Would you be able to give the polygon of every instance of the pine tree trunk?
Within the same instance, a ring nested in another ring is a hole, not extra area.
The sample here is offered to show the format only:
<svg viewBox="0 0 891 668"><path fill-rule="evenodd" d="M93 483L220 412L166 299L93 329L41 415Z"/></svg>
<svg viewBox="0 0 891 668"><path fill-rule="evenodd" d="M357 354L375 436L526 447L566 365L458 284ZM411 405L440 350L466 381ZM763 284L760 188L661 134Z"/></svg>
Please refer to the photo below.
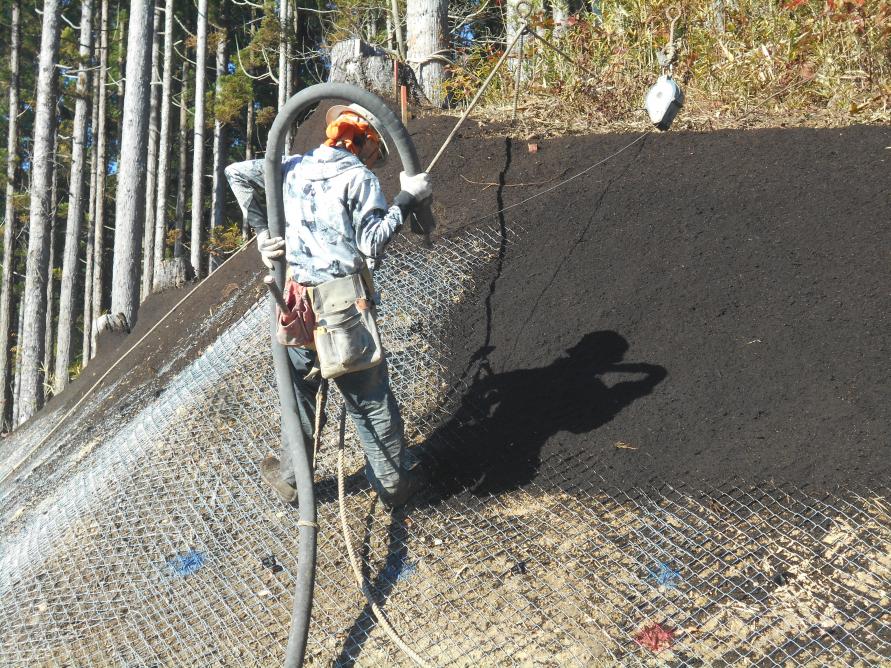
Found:
<svg viewBox="0 0 891 668"><path fill-rule="evenodd" d="M254 156L253 145L253 138L255 123L255 112L254 107L253 96L252 94L250 103L248 105L246 116L245 143L245 160L252 160Z"/></svg>
<svg viewBox="0 0 891 668"><path fill-rule="evenodd" d="M254 105L255 95L253 79L249 79L251 90L250 101L247 107L246 116L245 141L245 159L250 160L254 159L253 136L255 129L255 110ZM253 22L256 18L256 9L252 8L251 13L252 22L249 34L250 41L253 41L256 33L256 26ZM243 221L242 231L245 239L250 230L249 225Z"/></svg>
<svg viewBox="0 0 891 668"><path fill-rule="evenodd" d="M46 291L46 304L44 338L44 356L42 364L42 371L46 380L44 387L53 385L52 368L54 357L54 329L53 325L55 309L54 297L55 293L55 281L56 245L58 234L58 216L59 194L58 186L60 161L59 156L59 134L56 132L53 143L53 166L51 191L52 211L49 239L49 250L48 271Z"/></svg>
<svg viewBox="0 0 891 668"><path fill-rule="evenodd" d="M13 389L12 426L19 425L19 420L21 405L21 384L22 362L22 344L24 324L25 293L23 289L18 305L17 314L18 314L17 321L16 348Z"/></svg>
<svg viewBox="0 0 891 668"><path fill-rule="evenodd" d="M290 100L294 93L295 83L297 79L294 64L294 56L297 46L297 35L300 34L300 15L297 11L297 3L293 0L288 0L290 5L288 8L288 17L291 22L291 33L288 37L288 99Z"/></svg>
<svg viewBox="0 0 891 668"><path fill-rule="evenodd" d="M9 381L10 377L10 341L11 307L13 288L13 273L16 215L14 206L15 184L18 157L18 108L19 60L21 13L19 0L12 1L9 67L10 74L8 116L8 138L7 145L5 207L3 246L2 284L0 284L0 432L11 424L12 395Z"/></svg>
<svg viewBox="0 0 891 668"><path fill-rule="evenodd" d="M398 0L391 0L391 11L390 13L393 25L393 30L395 34L395 39L397 47L397 53L400 59L404 60L406 56L405 46L403 37L401 16L399 11Z"/></svg>
<svg viewBox="0 0 891 668"><path fill-rule="evenodd" d="M129 3L122 8L121 4L117 4L115 31L117 40L119 44L117 65L120 76L116 83L119 108L122 113L123 110L123 103L126 90L126 79L125 74L126 66L128 29L127 24L128 11Z"/></svg>
<svg viewBox="0 0 891 668"><path fill-rule="evenodd" d="M210 224L211 238L213 238L214 231L223 226L223 206L225 194L225 180L224 173L225 163L223 156L226 151L226 136L225 127L219 120L215 120L214 128L211 220ZM218 36L216 54L216 70L215 93L216 99L220 98L222 91L222 77L226 72L227 63L226 50L226 32L222 31ZM210 249L208 263L210 274L220 265L220 260L214 249Z"/></svg>
<svg viewBox="0 0 891 668"><path fill-rule="evenodd" d="M139 274L142 233L145 220L145 198L146 194L150 74L152 39L152 6L149 0L133 0L130 4L130 13L128 30L126 84L127 88L122 121L121 146L116 195L114 253L111 298L111 314L115 317L122 313L129 329L136 323L139 302Z"/></svg>
<svg viewBox="0 0 891 668"><path fill-rule="evenodd" d="M254 129L254 121L255 123L253 95L248 105L245 135L245 160L253 160L253 149L252 140ZM250 236L250 227L246 219L242 216L242 240L247 241Z"/></svg>
<svg viewBox="0 0 891 668"><path fill-rule="evenodd" d="M173 34L174 0L166 0L165 9L163 67L162 94L160 113L160 125L157 199L156 203L153 260L156 269L160 267L164 254L167 226L166 222L167 212L166 206L168 194L170 162L169 157L171 146L171 102L173 55ZM153 278L153 286L157 280Z"/></svg>
<svg viewBox="0 0 891 668"><path fill-rule="evenodd" d="M92 317L92 309L95 232L94 224L96 219L97 201L97 178L96 169L98 162L98 154L96 140L96 135L98 127L99 95L99 77L94 74L92 81L92 103L91 132L92 138L90 152L90 180L88 200L89 207L85 253L84 290L83 306L81 368L86 368L92 353L91 339ZM94 56L94 62L98 62L98 44Z"/></svg>
<svg viewBox="0 0 891 668"><path fill-rule="evenodd" d="M115 98L117 123L110 117L108 130L110 151L109 165L114 164L117 171L113 172L115 179L119 179L120 172L124 109L126 90L126 73L128 34L129 2L123 3L118 1L114 10L114 38L109 45L110 51L117 43L117 71L119 75L115 83L117 91ZM106 208L106 228L104 232L107 238L111 234L111 248L104 246L103 266L109 259L114 260L114 244L116 237L116 218L114 211L110 217ZM106 304L110 298L110 281L107 276L110 272L113 278L113 266L109 273L104 266L101 289ZM111 202L116 203L116 195L111 195ZM102 316L97 315L97 323ZM98 339L94 338L94 348Z"/></svg>
<svg viewBox="0 0 891 668"><path fill-rule="evenodd" d="M96 342L92 326L102 314L103 299L105 237L105 219L106 209L105 196L108 167L107 152L107 136L108 132L107 111L108 48L109 0L101 0L101 17L99 41L100 47L100 59L98 72L99 82L99 99L98 126L95 138L97 143L96 186L96 210L94 224L94 239L91 328L89 335L91 339L91 359L96 353Z"/></svg>
<svg viewBox="0 0 891 668"><path fill-rule="evenodd" d="M188 62L184 61L182 65L182 77L180 101L179 128L179 147L178 180L175 220L174 258L180 258L184 256L185 213L187 182L188 174L187 165L189 141L188 122Z"/></svg>
<svg viewBox="0 0 891 668"><path fill-rule="evenodd" d="M447 48L447 15L448 5L447 0L409 0L407 4L406 20L407 30L407 60L412 66L424 93L434 106L440 107L446 102L442 90L442 85L446 76L445 64L434 57Z"/></svg>
<svg viewBox="0 0 891 668"><path fill-rule="evenodd" d="M159 66L160 46L161 8L156 5L154 9L151 56L151 82L146 190L143 244L143 269L141 291L141 300L145 299L151 292L154 271L155 223L159 143L159 110L161 91L161 80Z"/></svg>
<svg viewBox="0 0 891 668"><path fill-rule="evenodd" d="M39 58L32 163L32 177L28 249L26 267L25 298L23 317L23 334L18 424L30 418L42 405L43 397L42 374L40 366L43 361L46 305L46 288L48 273L48 234L52 218L51 185L54 158L52 151L56 122L56 64L59 41L60 7L58 0L44 0L40 54Z"/></svg>
<svg viewBox="0 0 891 668"><path fill-rule="evenodd" d="M279 19L281 32L280 37L278 72L278 102L277 109L281 110L287 100L287 72L288 40L287 36L288 16L288 5L287 0L279 0Z"/></svg>
<svg viewBox="0 0 891 668"><path fill-rule="evenodd" d="M293 31L292 33L293 8L290 4L290 0L285 0L288 7L288 23L286 29L286 57L285 62L286 66L285 73L285 100L287 101L293 95L293 79L292 52L293 48L292 43Z"/></svg>
<svg viewBox="0 0 891 668"><path fill-rule="evenodd" d="M203 239L203 191L205 102L204 98L205 92L207 40L207 0L198 0L198 15L196 37L196 65L194 99L193 154L191 214L191 227L190 248L191 264L196 278L201 278L202 274L201 262Z"/></svg>
<svg viewBox="0 0 891 668"><path fill-rule="evenodd" d="M54 393L60 393L67 385L72 327L73 298L79 271L78 255L84 207L84 175L86 133L89 110L89 95L90 87L87 69L90 65L90 46L92 39L92 0L82 0L79 51L80 59L76 95L74 124L72 138L72 151L68 206L59 308L58 330L54 379Z"/></svg>

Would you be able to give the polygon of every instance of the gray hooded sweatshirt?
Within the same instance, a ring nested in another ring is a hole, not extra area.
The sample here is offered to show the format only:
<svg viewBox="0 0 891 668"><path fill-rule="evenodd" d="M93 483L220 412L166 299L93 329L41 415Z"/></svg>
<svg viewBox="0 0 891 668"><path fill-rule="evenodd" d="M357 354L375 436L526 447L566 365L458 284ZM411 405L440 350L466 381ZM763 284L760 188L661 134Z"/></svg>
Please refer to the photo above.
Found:
<svg viewBox="0 0 891 668"><path fill-rule="evenodd" d="M305 285L317 285L329 280L357 273L368 263L373 266L382 255L385 247L401 226L413 198L402 192L388 208L377 177L354 154L342 149L321 146L304 155L289 156L282 160L285 219L286 257L296 281ZM226 176L247 221L257 231L267 228L262 159L231 164L226 169Z"/></svg>

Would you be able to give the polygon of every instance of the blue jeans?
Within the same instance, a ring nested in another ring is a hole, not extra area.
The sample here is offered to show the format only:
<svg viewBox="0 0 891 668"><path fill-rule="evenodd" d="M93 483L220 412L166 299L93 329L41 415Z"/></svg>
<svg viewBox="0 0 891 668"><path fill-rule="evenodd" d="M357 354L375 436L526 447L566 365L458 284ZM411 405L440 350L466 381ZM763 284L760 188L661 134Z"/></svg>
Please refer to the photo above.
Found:
<svg viewBox="0 0 891 668"><path fill-rule="evenodd" d="M355 424L366 458L365 474L377 492L391 495L396 492L403 474L405 451L403 424L397 403L390 388L386 361L371 368L343 375L333 380L346 401L347 412ZM291 376L298 404L303 435L307 448L312 445L315 417L315 400L320 381L303 379L316 361L316 351L292 347L287 349L291 364ZM290 454L287 448L282 448L281 469L283 478L293 485L295 480Z"/></svg>

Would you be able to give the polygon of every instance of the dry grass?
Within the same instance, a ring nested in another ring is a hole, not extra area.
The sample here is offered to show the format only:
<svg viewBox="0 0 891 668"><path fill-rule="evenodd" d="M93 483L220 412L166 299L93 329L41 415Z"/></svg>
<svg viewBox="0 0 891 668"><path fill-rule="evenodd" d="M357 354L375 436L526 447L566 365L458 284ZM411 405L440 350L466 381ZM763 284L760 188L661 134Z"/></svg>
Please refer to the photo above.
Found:
<svg viewBox="0 0 891 668"><path fill-rule="evenodd" d="M752 0L724 4L722 29L712 1L698 0L686 3L676 29L677 61L673 73L686 94L686 104L674 127L697 130L749 127L803 126L818 127L891 122L891 3L886 0L855 0L820 2L793 0L781 3ZM556 43L575 61L575 65L528 37L523 52L524 71L517 122L519 134L543 136L581 132L634 130L650 127L641 105L645 92L660 73L654 50L667 44L670 32L664 9L671 3L628 0L601 4L601 13L580 12L559 39L553 35L553 25L540 14L532 23L537 33ZM488 47L477 47L466 52L447 87L457 101L470 98L499 56ZM486 120L510 120L513 114L515 60L496 76L477 115Z"/></svg>

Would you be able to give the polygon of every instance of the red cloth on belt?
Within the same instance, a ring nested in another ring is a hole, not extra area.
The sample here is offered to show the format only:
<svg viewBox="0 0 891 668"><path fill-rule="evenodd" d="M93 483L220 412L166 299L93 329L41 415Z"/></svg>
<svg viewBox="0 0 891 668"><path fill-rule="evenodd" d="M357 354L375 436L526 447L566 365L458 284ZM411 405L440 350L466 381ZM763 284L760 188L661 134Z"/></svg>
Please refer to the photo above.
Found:
<svg viewBox="0 0 891 668"><path fill-rule="evenodd" d="M316 325L316 319L306 287L289 278L282 293L288 308L288 312L282 312L281 308L277 307L278 322L277 339L283 346L306 347L313 343L313 335Z"/></svg>

